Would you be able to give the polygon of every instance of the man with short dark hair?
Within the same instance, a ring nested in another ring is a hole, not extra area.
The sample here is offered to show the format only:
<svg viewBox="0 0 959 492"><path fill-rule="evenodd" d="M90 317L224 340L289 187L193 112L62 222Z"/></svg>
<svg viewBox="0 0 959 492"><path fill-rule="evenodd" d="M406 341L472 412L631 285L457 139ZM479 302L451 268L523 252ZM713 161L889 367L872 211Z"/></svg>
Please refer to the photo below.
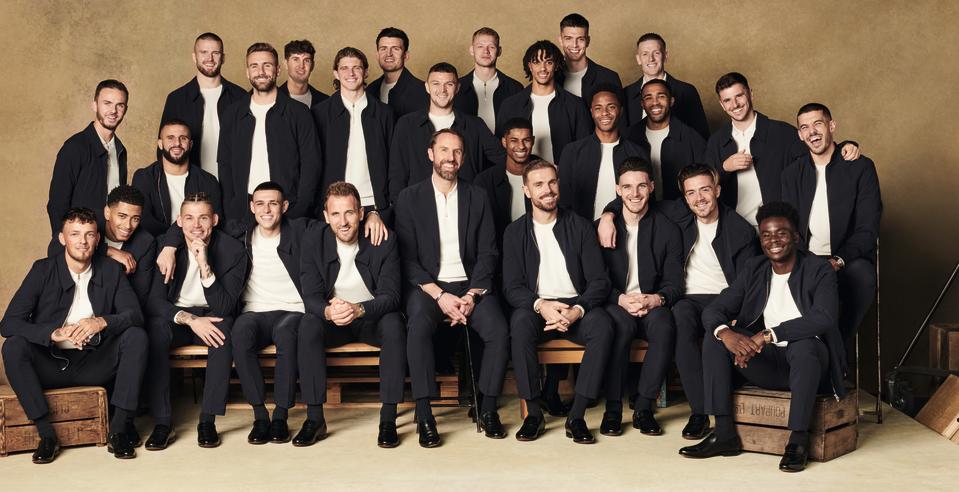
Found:
<svg viewBox="0 0 959 492"><path fill-rule="evenodd" d="M550 162L559 161L564 147L571 142L587 136L592 130L592 123L584 104L575 96L566 91L557 83L557 79L566 69L565 61L559 48L549 41L542 40L534 43L526 50L523 60L523 66L527 79L532 82L521 92L512 96L505 101L497 118L497 135L502 136L505 122L516 117L524 118L531 121L535 139L533 153Z"/></svg>
<svg viewBox="0 0 959 492"><path fill-rule="evenodd" d="M246 72L253 89L251 93L227 108L218 153L219 175L223 196L223 208L226 219L243 219L249 217L249 197L256 186L265 181L273 181L282 186L290 203L288 215L292 218L311 217L314 212L314 200L322 169L315 126L310 111L302 104L294 104L291 98L276 89L276 80L280 70L276 50L268 43L255 43L247 49Z"/></svg>
<svg viewBox="0 0 959 492"><path fill-rule="evenodd" d="M99 240L96 215L90 209L72 208L62 216L58 241L62 248L61 252L35 262L21 285L10 301L0 323L0 335L6 339L2 346L2 357L7 377L27 418L36 425L40 439L32 460L39 464L53 462L59 451L59 445L43 390L82 385L113 386L110 402L114 408L109 427L109 452L119 459L135 458L140 439L133 424L138 404L140 385L146 362L147 338L142 328L143 316L135 294L127 280L123 267L116 262L94 254Z"/></svg>
<svg viewBox="0 0 959 492"><path fill-rule="evenodd" d="M57 155L53 170L46 209L50 220L52 239L48 253L60 252L56 245L62 224L61 219L70 208L85 208L99 212L103 210L110 190L127 182L127 157L125 148L115 133L127 112L128 94L126 86L117 80L108 79L98 82L91 107L96 117L85 129L66 140ZM98 225L102 228L103 218L97 215Z"/></svg>
<svg viewBox="0 0 959 492"><path fill-rule="evenodd" d="M589 26L588 20L580 14L573 13L564 17L560 23L560 32L558 40L562 48L566 63L566 70L558 75L564 89L568 92L582 99L589 111L595 88L600 85L614 87L618 98L623 99L623 89L621 79L616 72L600 65L587 57L586 53L590 43Z"/></svg>
<svg viewBox="0 0 959 492"><path fill-rule="evenodd" d="M390 159L390 194L394 202L401 191L410 185L429 178L432 172L432 164L425 149L429 147L430 139L437 130L454 129L464 140L462 168L458 171L458 178L471 182L483 170L495 164L503 162L505 157L503 149L481 119L454 109L453 99L459 88L458 72L450 63L440 62L430 68L425 88L430 98L429 107L411 112L398 120L391 146Z"/></svg>
<svg viewBox="0 0 959 492"><path fill-rule="evenodd" d="M200 343L208 347L208 354L202 405L197 429L199 446L207 448L218 446L221 442L214 423L215 415L225 414L232 359L230 331L240 298L247 269L247 258L243 246L229 235L214 228L220 220L209 199L201 192L185 196L177 222L183 233L184 244L176 249L176 267L170 282L164 284L164 275L155 275L148 308L148 333L150 341L148 368L148 403L156 425L146 444L147 450L163 450L175 439L170 398L170 348Z"/></svg>
<svg viewBox="0 0 959 492"><path fill-rule="evenodd" d="M180 206L186 194L202 192L212 201L216 212L221 213L220 186L216 177L191 161L193 142L189 125L184 121L170 118L161 125L157 140L158 160L134 173L132 183L143 196L142 227L156 238L162 236L176 220L180 210Z"/></svg>
<svg viewBox="0 0 959 492"><path fill-rule="evenodd" d="M207 32L198 36L194 43L192 58L196 68L196 74L194 78L168 95L163 109L160 124L174 119L186 122L192 136L193 145L190 151L190 162L217 178L218 174L217 155L221 130L225 122L223 117L227 107L245 97L245 92L240 86L225 79L220 73L225 61L225 51L222 39L214 33Z"/></svg>
<svg viewBox="0 0 959 492"><path fill-rule="evenodd" d="M388 27L381 30L376 38L377 59L383 75L368 85L367 90L381 101L392 109L394 117L398 119L408 113L426 108L429 103L429 96L422 91L423 82L406 69L405 64L409 58L409 38L405 32L395 27Z"/></svg>
<svg viewBox="0 0 959 492"><path fill-rule="evenodd" d="M838 152L834 137L836 123L827 107L819 103L809 103L800 108L797 118L798 132L808 151L784 170L782 177L783 201L794 205L799 211L799 233L803 241L802 246L812 254L828 258L837 274L841 305L839 329L847 343L856 332L873 302L877 285L875 262L882 207L880 188L874 163L864 155L853 161L843 161Z"/></svg>
<svg viewBox="0 0 959 492"><path fill-rule="evenodd" d="M314 63L315 49L312 43L308 40L294 40L287 43L284 47L284 56L288 77L287 81L280 85L278 90L287 94L293 99L302 103L311 109L326 100L329 96L313 87L310 83L310 77L315 67Z"/></svg>
<svg viewBox="0 0 959 492"><path fill-rule="evenodd" d="M493 166L480 173L474 180L474 184L486 190L493 213L496 230L497 244L501 251L503 233L508 225L529 211L529 201L523 190L522 174L527 164L538 158L531 153L534 142L531 122L522 118L513 118L504 124L504 133L500 141L506 153L505 164Z"/></svg>
<svg viewBox="0 0 959 492"><path fill-rule="evenodd" d="M454 129L442 129L434 134L427 153L434 164L431 179L419 181L402 191L396 203L396 224L405 273L409 289L406 302L408 325L408 357L420 446L437 447L441 441L431 409L430 398L437 396L433 336L442 324L450 329L462 324L479 335L483 342L483 357L477 390L484 395L478 413L481 426L489 438L503 438L506 434L497 414L496 401L501 391L508 359L509 333L499 303L492 291L497 260L494 221L485 191L456 176L463 163L463 139Z"/></svg>
<svg viewBox="0 0 959 492"><path fill-rule="evenodd" d="M482 27L473 33L472 40L469 51L474 61L474 68L459 80L460 89L454 99L454 106L458 111L480 117L492 132L496 132L496 114L506 98L522 91L523 85L497 69L496 64L502 53L499 34L490 27Z"/></svg>
<svg viewBox="0 0 959 492"><path fill-rule="evenodd" d="M575 443L590 444L595 441L584 420L585 411L589 400L597 397L601 387L613 334L610 318L602 306L609 292L610 284L592 226L588 220L558 207L560 190L556 166L546 161L538 160L529 164L524 171L524 190L532 205L531 212L508 226L504 238L504 293L513 309L510 321L511 350L519 397L526 401L529 414L515 436L520 441L533 441L545 432L545 421L539 401L541 390L537 373L539 365L536 346L543 341L558 338L567 338L586 347L575 388L576 394L565 425L566 433Z"/></svg>
<svg viewBox="0 0 959 492"><path fill-rule="evenodd" d="M103 238L106 248L106 255L121 264L142 307L146 306L152 283L152 278L155 269L156 247L153 235L140 227L144 201L141 192L132 186L122 185L113 189L108 196L104 212L105 224Z"/></svg>
<svg viewBox="0 0 959 492"><path fill-rule="evenodd" d="M387 238L377 245L362 235L363 209L358 191L353 185L345 182L335 182L328 187L324 201L325 222L310 228L304 237L302 261L302 284L307 314L303 318L312 318L316 323L309 327L301 327L298 339L300 385L308 416L303 428L294 440L294 445L306 445L327 432L321 411L326 395L326 364L325 349L353 342L361 342L381 347L379 363L381 411L377 445L384 448L391 448L400 444L396 426L397 404L403 401L406 366L406 327L400 311L401 282L400 259L396 238ZM320 418L310 415L319 410Z"/></svg>
<svg viewBox="0 0 959 492"><path fill-rule="evenodd" d="M675 100L672 112L674 116L693 129L705 140L710 137L710 131L699 93L693 85L678 79L666 71L665 65L668 55L664 38L656 33L645 33L637 40L635 58L642 71L643 75L640 79L625 88L628 126L636 125L649 114L643 106L642 86L653 80L664 80Z"/></svg>
<svg viewBox="0 0 959 492"><path fill-rule="evenodd" d="M680 454L692 458L736 455L742 451L742 443L736 432L732 414L734 372L747 382L768 389L791 391L788 428L792 430L778 468L784 472L802 472L808 459L809 434L817 393L824 390L838 398L845 396L844 377L846 366L842 339L837 328L838 298L836 276L828 261L799 250L798 214L792 206L781 202L769 202L758 210L759 236L764 255L749 260L734 282L705 308L702 319L707 332L702 349L707 413L716 416L716 430L699 444L680 449Z"/></svg>
<svg viewBox="0 0 959 492"><path fill-rule="evenodd" d="M656 185L652 175L652 167L642 158L631 157L624 160L617 170L616 193L621 200L621 209L616 216L615 225L620 239L615 249L602 249L612 286L605 308L613 321L614 333L606 380L606 408L600 430L603 435L616 436L622 434L622 396L627 374L631 343L637 336L648 341L648 346L637 387L632 422L633 427L648 435L660 435L663 431L654 416L653 406L670 366L676 334L670 308L682 295L682 259L680 231L666 216L650 206L650 200Z"/></svg>

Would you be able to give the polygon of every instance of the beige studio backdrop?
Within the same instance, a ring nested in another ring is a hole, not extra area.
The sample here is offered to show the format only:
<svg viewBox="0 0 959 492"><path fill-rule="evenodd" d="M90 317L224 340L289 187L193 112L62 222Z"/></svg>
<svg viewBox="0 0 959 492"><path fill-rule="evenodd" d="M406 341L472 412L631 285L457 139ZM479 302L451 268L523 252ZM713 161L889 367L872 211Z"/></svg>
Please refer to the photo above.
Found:
<svg viewBox="0 0 959 492"><path fill-rule="evenodd" d="M421 78L432 63L448 60L465 73L472 65L467 49L472 31L486 25L501 33L503 52L499 67L513 77L522 80L521 58L526 46L538 39L556 40L559 20L568 12L581 12L591 23L590 57L618 72L626 84L636 80L640 72L632 57L637 36L650 30L662 34L668 42L668 71L698 87L713 129L724 118L711 87L720 74L734 70L743 72L752 84L757 109L774 118L794 122L795 111L805 102L820 101L832 108L840 139L856 139L878 167L885 207L882 231L882 289L883 359L887 365L900 354L958 256L957 185L959 181L957 124L959 73L959 4L947 1L737 1L721 2L653 1L438 1L434 2L234 1L3 1L0 5L0 39L4 48L2 102L0 106L0 191L4 209L0 247L0 309L4 309L34 259L44 254L49 235L45 206L54 158L63 141L91 121L89 105L96 82L109 77L125 81L131 93L128 114L117 134L128 148L129 174L155 160L155 134L166 94L193 77L192 41L200 32L215 31L225 40L225 77L248 88L243 69L245 47L256 41L269 41L279 50L290 39L309 38L317 47L314 86L331 93L331 62L337 49L349 45L362 49L372 61L370 81L379 76L373 39L380 28L391 25L404 29L411 37L409 68Z"/></svg>

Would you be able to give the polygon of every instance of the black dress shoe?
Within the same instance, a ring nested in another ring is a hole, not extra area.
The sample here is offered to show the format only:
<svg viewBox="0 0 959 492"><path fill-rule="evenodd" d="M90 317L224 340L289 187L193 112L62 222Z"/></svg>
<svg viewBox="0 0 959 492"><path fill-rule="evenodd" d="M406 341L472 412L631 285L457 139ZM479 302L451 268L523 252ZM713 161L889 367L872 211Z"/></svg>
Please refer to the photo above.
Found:
<svg viewBox="0 0 959 492"><path fill-rule="evenodd" d="M60 448L59 442L56 437L49 437L41 439L38 447L31 457L34 464L44 464L51 463L55 459L59 452Z"/></svg>
<svg viewBox="0 0 959 492"><path fill-rule="evenodd" d="M641 433L647 435L659 435L663 434L662 429L656 420L652 411L650 410L639 410L633 414L632 425L634 428L640 430Z"/></svg>
<svg viewBox="0 0 959 492"><path fill-rule="evenodd" d="M494 411L482 412L480 426L485 432L486 437L494 439L501 439L506 438L507 434L500 420L498 413Z"/></svg>
<svg viewBox="0 0 959 492"><path fill-rule="evenodd" d="M303 447L310 446L325 438L327 434L327 426L324 418L318 421L307 419L303 424L300 430L293 439L292 444L296 447Z"/></svg>
<svg viewBox="0 0 959 492"><path fill-rule="evenodd" d="M287 421L282 419L273 419L270 424L270 442L275 443L285 443L290 441L291 437L287 423Z"/></svg>
<svg viewBox="0 0 959 492"><path fill-rule="evenodd" d="M607 436L619 436L623 434L622 425L622 413L610 412L608 411L604 412L600 428L600 434Z"/></svg>
<svg viewBox="0 0 959 492"><path fill-rule="evenodd" d="M688 422L682 431L682 438L690 440L696 440L704 438L710 432L710 421L708 415L700 414L692 414L689 418Z"/></svg>
<svg viewBox="0 0 959 492"><path fill-rule="evenodd" d="M562 417L567 416L571 406L561 400L560 396L556 394L542 396L542 405L551 416L558 417Z"/></svg>
<svg viewBox="0 0 959 492"><path fill-rule="evenodd" d="M270 421L261 419L256 419L248 436L248 443L256 445L264 444L270 441L271 437Z"/></svg>
<svg viewBox="0 0 959 492"><path fill-rule="evenodd" d="M197 437L198 445L203 448L214 448L220 445L221 442L214 422L200 422L197 426L197 431L198 435Z"/></svg>
<svg viewBox="0 0 959 492"><path fill-rule="evenodd" d="M176 440L176 432L169 426L160 424L156 426L144 445L146 449L150 451L164 450Z"/></svg>
<svg viewBox="0 0 959 492"><path fill-rule="evenodd" d="M432 448L440 446L442 442L436 427L436 422L433 419L417 422L417 431L419 435L419 445L426 448Z"/></svg>
<svg viewBox="0 0 959 492"><path fill-rule="evenodd" d="M808 461L808 447L801 444L787 444L785 451L779 465L779 470L786 472L799 472L804 470Z"/></svg>
<svg viewBox="0 0 959 492"><path fill-rule="evenodd" d="M380 421L377 439L377 445L382 448L395 448L400 444L395 421Z"/></svg>
<svg viewBox="0 0 959 492"><path fill-rule="evenodd" d="M515 435L516 439L524 442L533 441L545 433L545 419L541 416L528 415L524 420L522 425Z"/></svg>
<svg viewBox="0 0 959 492"><path fill-rule="evenodd" d="M108 446L108 452L112 453L117 459L131 459L136 457L135 449L133 445L132 438L126 434L126 431L109 435Z"/></svg>
<svg viewBox="0 0 959 492"><path fill-rule="evenodd" d="M581 444L591 444L595 443L595 438L589 430L584 419L580 418L576 419L568 419L565 425L566 437L572 438L574 443Z"/></svg>
<svg viewBox="0 0 959 492"><path fill-rule="evenodd" d="M713 433L696 445L684 447L679 450L679 454L691 458L709 458L717 456L735 456L741 454L743 449L742 442L738 435L732 438L723 441L719 441L715 433Z"/></svg>

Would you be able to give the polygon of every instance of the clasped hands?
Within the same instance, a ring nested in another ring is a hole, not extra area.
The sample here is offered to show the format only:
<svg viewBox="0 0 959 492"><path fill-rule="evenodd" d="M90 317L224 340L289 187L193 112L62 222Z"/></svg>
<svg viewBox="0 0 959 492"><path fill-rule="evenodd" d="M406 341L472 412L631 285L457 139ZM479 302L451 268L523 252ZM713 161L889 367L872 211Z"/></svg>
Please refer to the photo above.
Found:
<svg viewBox="0 0 959 492"><path fill-rule="evenodd" d="M91 317L82 319L77 322L60 327L53 331L50 336L50 340L54 342L62 342L69 341L78 349L82 350L83 346L87 344L92 340L93 336L105 329L107 325L106 321L100 317Z"/></svg>
<svg viewBox="0 0 959 492"><path fill-rule="evenodd" d="M739 333L730 328L723 328L717 335L728 351L734 354L734 366L741 368L746 368L750 359L761 352L766 343L762 331L750 336Z"/></svg>
<svg viewBox="0 0 959 492"><path fill-rule="evenodd" d="M540 314L546 322L544 327L544 331L556 330L564 333L577 321L582 317L582 311L578 308L556 300L544 300L539 301L539 310Z"/></svg>
<svg viewBox="0 0 959 492"><path fill-rule="evenodd" d="M354 304L334 296L329 302L329 304L324 310L324 317L337 326L346 326L350 324L359 317L359 304Z"/></svg>

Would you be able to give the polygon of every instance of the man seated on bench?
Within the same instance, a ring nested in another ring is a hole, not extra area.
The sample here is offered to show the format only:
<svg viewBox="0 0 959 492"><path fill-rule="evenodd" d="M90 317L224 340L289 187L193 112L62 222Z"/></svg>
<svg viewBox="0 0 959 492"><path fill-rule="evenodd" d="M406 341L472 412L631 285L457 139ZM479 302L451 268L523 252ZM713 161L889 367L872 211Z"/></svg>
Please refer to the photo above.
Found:
<svg viewBox="0 0 959 492"><path fill-rule="evenodd" d="M205 377L203 399L198 428L198 445L206 448L219 446L220 440L214 423L215 415L225 415L232 361L231 328L242 289L248 261L242 244L223 232L214 229L219 220L212 203L204 192L186 194L176 223L182 231L185 244L175 250L176 267L168 271L169 275L156 274L148 305L148 332L150 344L147 375L149 407L156 425L145 446L149 450L164 450L175 438L172 425L170 394L170 348L200 343L209 347Z"/></svg>
<svg viewBox="0 0 959 492"><path fill-rule="evenodd" d="M381 347L379 368L381 408L377 445L389 449L400 444L396 428L397 404L403 401L406 366L406 325L399 311L401 282L400 261L396 238L387 230L383 239L364 235L364 212L358 190L352 183L334 182L328 187L324 201L324 215L326 223L316 223L305 234L302 248L301 281L307 316L312 322L302 324L298 338L300 385L308 416L303 428L294 440L294 445L309 445L327 433L322 410L326 397L327 381L325 349L358 342Z"/></svg>
<svg viewBox="0 0 959 492"><path fill-rule="evenodd" d="M94 253L100 240L96 215L89 209L73 208L63 216L59 242L64 248L59 254L36 261L10 302L0 324L0 334L6 339L2 347L2 357L8 380L28 418L36 424L41 439L32 461L39 464L53 462L59 451L59 443L51 421L43 390L73 386L112 386L114 413L109 426L109 450L117 459L135 458L135 429L133 425L146 358L147 338L142 328L143 316L136 296L120 263Z"/></svg>
<svg viewBox="0 0 959 492"><path fill-rule="evenodd" d="M644 435L661 435L663 431L654 416L653 405L670 368L676 336L676 330L670 308L681 296L683 291L681 234L677 226L648 202L655 191L653 168L645 158L628 157L616 169L616 192L620 206L614 220L619 239L615 248L602 250L612 285L606 309L613 321L614 337L606 377L606 408L600 428L601 434L611 436L622 435L622 397L628 369L630 348L635 336L647 340L648 348L637 385L632 425Z"/></svg>
<svg viewBox="0 0 959 492"><path fill-rule="evenodd" d="M510 321L512 357L519 396L526 401L529 413L515 437L521 441L533 441L545 432L545 421L539 400L542 391L538 374L537 345L543 341L563 337L586 347L576 384L574 401L565 425L566 435L578 443L590 444L595 441L584 420L585 411L590 399L595 399L599 393L613 337L612 321L603 307L609 294L610 284L594 229L588 220L566 210L559 210L559 181L556 165L543 160L535 160L524 169L524 192L533 205L531 211L509 225L504 234L504 294L514 309Z"/></svg>
<svg viewBox="0 0 959 492"><path fill-rule="evenodd" d="M716 416L716 430L700 443L680 449L680 454L692 458L738 455L743 447L733 422L732 407L734 376L766 389L792 391L788 427L792 431L779 466L780 470L791 472L803 471L808 459L809 432L817 392L832 393L837 399L845 395L843 380L845 369L843 343L837 325L838 298L836 274L826 259L800 251L801 237L797 231L798 213L793 207L782 202L770 202L760 207L756 219L759 226L759 238L764 255L748 260L732 285L725 289L703 312L703 322L708 334L703 340L703 365L707 413Z"/></svg>

